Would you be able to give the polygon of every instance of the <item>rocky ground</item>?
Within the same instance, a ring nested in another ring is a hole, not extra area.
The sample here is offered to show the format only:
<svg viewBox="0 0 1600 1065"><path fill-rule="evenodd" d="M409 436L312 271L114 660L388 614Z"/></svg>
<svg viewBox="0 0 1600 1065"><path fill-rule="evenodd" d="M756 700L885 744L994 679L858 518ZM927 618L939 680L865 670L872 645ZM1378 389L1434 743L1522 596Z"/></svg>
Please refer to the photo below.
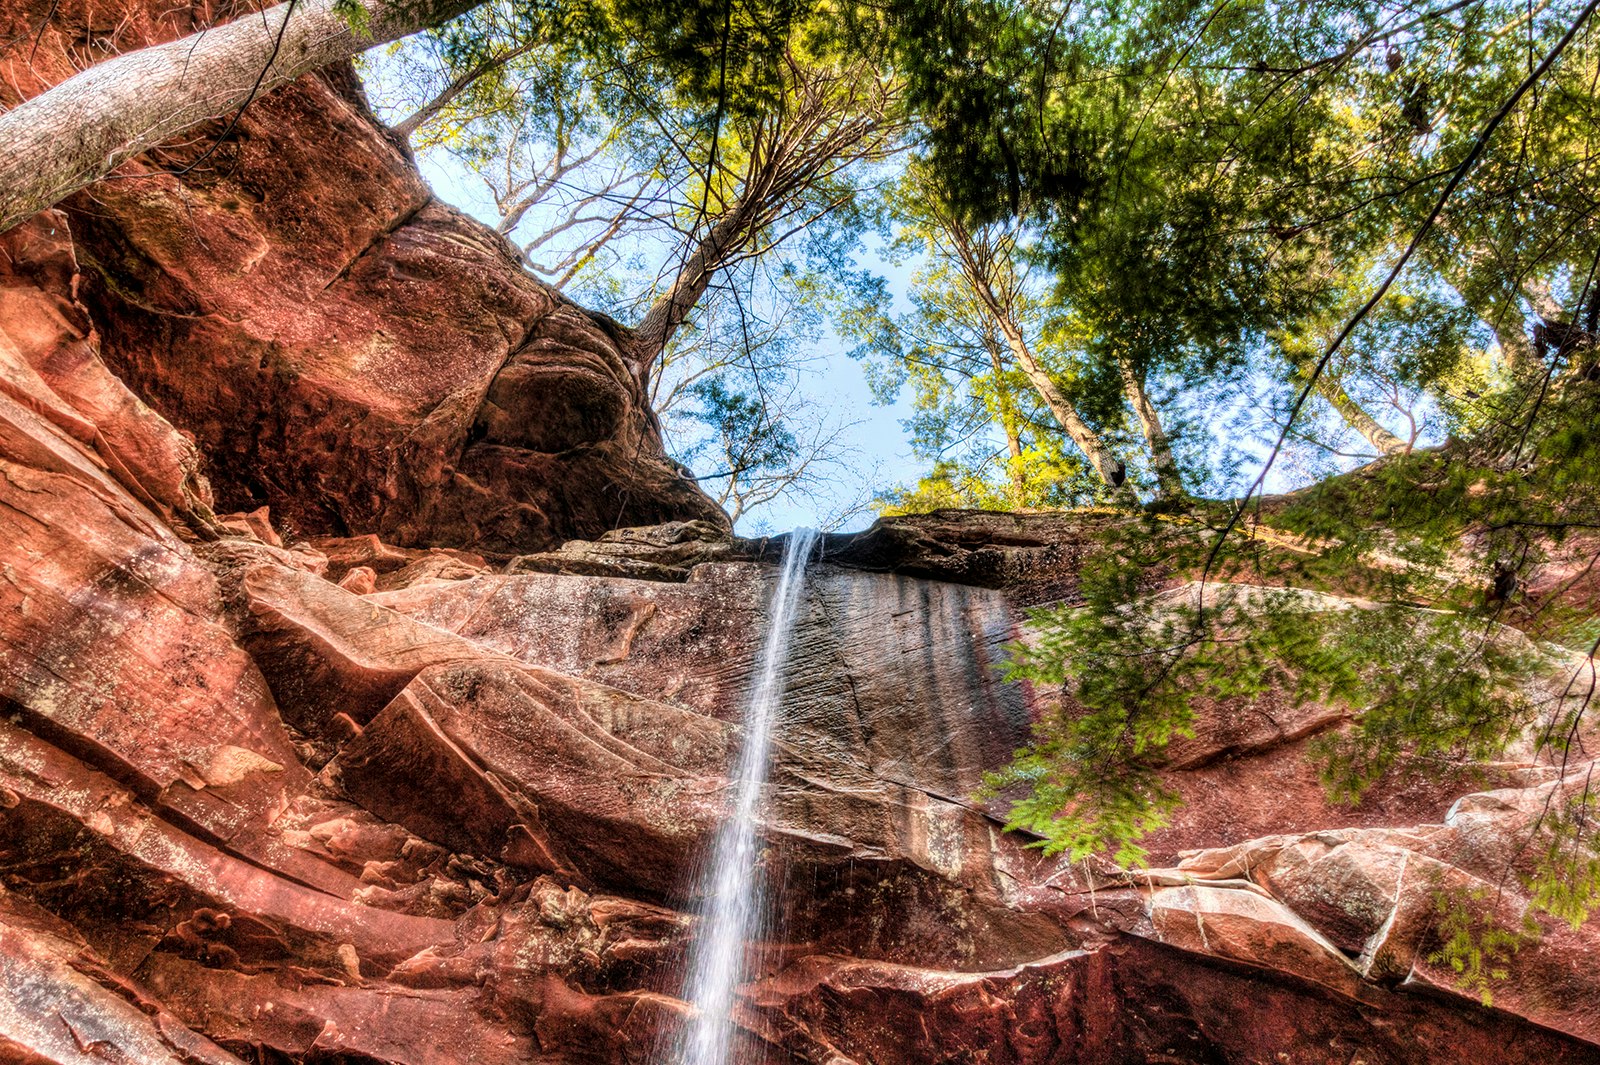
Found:
<svg viewBox="0 0 1600 1065"><path fill-rule="evenodd" d="M740 700L759 641L775 545L728 540L726 520L663 455L626 332L528 280L492 233L438 203L363 104L349 72L331 71L253 104L235 140L181 178L160 172L200 153L206 139L131 164L139 179L107 182L0 239L0 1058L35 1062L654 1062L686 1008L676 996L693 907L683 888L722 815ZM1514 913L1528 828L1552 796L1554 769L1531 760L1493 767L1489 781L1394 779L1358 809L1330 806L1301 752L1341 714L1261 703L1215 706L1168 772L1189 803L1137 876L1043 860L970 794L1021 740L1043 694L1000 681L995 668L1025 606L1073 597L1076 565L1101 515L945 515L886 521L860 537L830 540L810 576L766 817L764 872L780 889L784 920L740 1006L743 1061L780 1063L1600 1062L1595 932L1554 925L1512 959L1488 1009L1435 956L1441 896ZM27 0L0 11L0 101L39 91L95 52L179 35L215 12L142 3Z"/></svg>

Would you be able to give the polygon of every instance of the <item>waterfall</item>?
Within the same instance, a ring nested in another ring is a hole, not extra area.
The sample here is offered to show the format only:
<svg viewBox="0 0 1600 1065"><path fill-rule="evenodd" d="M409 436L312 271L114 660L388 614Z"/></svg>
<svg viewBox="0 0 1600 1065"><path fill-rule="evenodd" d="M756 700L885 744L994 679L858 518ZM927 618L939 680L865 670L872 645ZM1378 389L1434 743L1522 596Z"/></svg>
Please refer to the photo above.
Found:
<svg viewBox="0 0 1600 1065"><path fill-rule="evenodd" d="M791 534L771 604L769 626L762 649L758 673L746 705L743 746L731 781L737 792L731 817L720 826L711 860L700 875L700 896L707 899L699 933L690 953L685 995L697 1011L675 1059L681 1065L728 1065L732 1027L730 1015L735 989L748 978L746 959L748 944L762 936L767 914L762 883L756 874L758 802L768 769L773 724L783 696L782 676L801 595L805 566L818 535L813 529L797 529Z"/></svg>

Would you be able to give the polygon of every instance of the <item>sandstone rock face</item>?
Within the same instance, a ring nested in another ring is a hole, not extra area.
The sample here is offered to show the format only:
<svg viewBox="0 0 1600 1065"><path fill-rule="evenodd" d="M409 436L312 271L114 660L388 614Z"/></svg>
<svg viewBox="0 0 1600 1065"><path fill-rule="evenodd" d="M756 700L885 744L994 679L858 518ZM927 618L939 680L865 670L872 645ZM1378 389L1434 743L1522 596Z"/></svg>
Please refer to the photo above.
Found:
<svg viewBox="0 0 1600 1065"><path fill-rule="evenodd" d="M863 533L822 535L820 558L858 570L889 573L1004 591L1013 603L1023 606L1079 600L1078 567L1101 535L1116 528L1122 520L1109 513L1033 514L940 510L931 514L884 517ZM683 581L696 564L718 561L779 561L788 535L758 539L731 539L714 526L698 522L675 522L652 528L614 530L591 542L571 541L555 549L515 558L506 572L541 572Z"/></svg>
<svg viewBox="0 0 1600 1065"><path fill-rule="evenodd" d="M162 792L164 748L141 737L141 721L181 726L193 678L91 717L45 718L51 701L0 731L0 844L6 872L0 912L5 979L26 990L0 1021L17 1060L80 1061L96 1045L142 1060L655 1061L686 1010L676 997L694 906L683 890L723 811L740 701L759 637L771 568L748 561L697 566L683 583L557 574L494 575L468 560L346 540L290 550L235 536L198 552L173 540L224 627L220 652L258 667L254 727ZM967 798L980 773L1022 738L1030 695L994 678L999 645L1015 633L1015 611L1003 592L816 564L811 574L765 815L763 867L782 900L782 934L740 1002L742 1060L751 1062L1576 1061L1593 1060L1587 938L1558 936L1519 958L1519 991L1485 1012L1430 960L1434 884L1477 883L1542 801L1536 787L1463 799L1443 822L1409 829L1345 829L1257 839L1118 881L1038 859ZM461 570L363 594L332 579L340 570L390 576L442 557ZM152 606L144 584L103 589L99 609L134 615ZM127 515L83 509L70 516L83 539L108 540ZM141 648L101 638L111 662L134 661ZM240 811L235 825L210 816L202 798ZM152 622L185 630L182 617L157 612ZM1248 775L1249 751L1229 763Z"/></svg>
<svg viewBox="0 0 1600 1065"><path fill-rule="evenodd" d="M251 104L225 143L213 141L221 126L132 163L67 205L72 247L83 267L72 333L98 332L98 355L146 402L194 437L223 509L247 511L266 503L286 528L305 535L377 533L397 545L439 544L495 553L529 552L620 526L693 518L727 528L727 518L665 458L628 330L572 304L522 271L507 244L485 227L438 203L396 143L366 110L350 72L333 69ZM0 106L40 91L101 50L123 50L182 35L225 13L227 5L157 5L144 0L26 0L0 12ZM115 441L125 461L155 460L124 441Z"/></svg>
<svg viewBox="0 0 1600 1065"><path fill-rule="evenodd" d="M204 158L205 139L143 160L71 203L0 237L0 1062L657 1063L690 1008L679 998L685 950L697 927L691 875L727 810L731 764L780 544L728 541L725 521L663 459L624 332L529 282L483 229L440 206L338 74L312 78L251 106L232 139ZM1130 875L1045 860L970 795L1024 738L1043 693L1003 681L997 669L1024 606L1076 596L1076 567L1103 516L946 514L886 521L858 538L829 538L809 575L763 816L762 871L782 912L738 1007L740 1063L1240 1063L1587 1062L1600 1060L1594 931L1554 925L1513 953L1487 1010L1441 952L1441 906L1478 923L1520 915L1528 833L1543 811L1568 799L1585 766L1503 765L1486 791L1451 780L1393 781L1355 812L1327 804L1300 751L1340 716L1310 707L1214 705L1167 772L1190 806L1151 846L1158 867ZM0 11L0 101L34 93L102 51L174 36L223 13L221 7L28 1Z"/></svg>

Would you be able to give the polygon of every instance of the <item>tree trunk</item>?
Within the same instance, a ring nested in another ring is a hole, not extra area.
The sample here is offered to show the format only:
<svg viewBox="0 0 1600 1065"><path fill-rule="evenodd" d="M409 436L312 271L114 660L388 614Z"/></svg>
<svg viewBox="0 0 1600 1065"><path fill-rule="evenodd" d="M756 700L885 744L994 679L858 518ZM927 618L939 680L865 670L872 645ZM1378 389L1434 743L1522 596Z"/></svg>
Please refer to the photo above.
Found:
<svg viewBox="0 0 1600 1065"><path fill-rule="evenodd" d="M295 0L171 42L126 53L91 67L0 116L0 233L110 173L121 163L205 121L235 111L251 100L326 64L439 23L475 6L480 0L356 0L367 15L360 31L333 10L334 0Z"/></svg>
<svg viewBox="0 0 1600 1065"><path fill-rule="evenodd" d="M1469 278L1484 271L1506 279L1519 271L1500 257L1493 246L1463 238L1450 214L1441 215L1439 226L1458 241L1452 252L1435 247L1428 257L1431 265L1449 283L1471 312L1487 325L1494 334L1507 368L1516 377L1524 377L1541 369L1529 333L1528 324L1515 291L1476 293L1469 299ZM1534 306L1536 318L1539 314L1540 290L1536 283L1524 283L1523 292ZM1549 297L1546 286L1542 294Z"/></svg>
<svg viewBox="0 0 1600 1065"><path fill-rule="evenodd" d="M1548 281L1541 278L1530 278L1521 285L1522 294L1526 297L1537 319L1547 321L1559 321L1566 317L1566 309L1553 296ZM1522 315L1518 309L1517 318L1521 323ZM1524 340L1527 334L1523 332ZM1582 308L1577 309L1580 313Z"/></svg>
<svg viewBox="0 0 1600 1065"><path fill-rule="evenodd" d="M653 366L706 290L716 272L744 239L748 210L742 201L733 211L716 222L706 237L699 242L677 273L668 291L655 301L634 331L647 366Z"/></svg>
<svg viewBox="0 0 1600 1065"><path fill-rule="evenodd" d="M1507 367L1514 377L1525 378L1541 369L1541 362L1531 340L1523 310L1514 296L1496 300L1489 308L1468 307L1488 325L1498 344ZM1536 322L1539 314L1537 298L1533 298Z"/></svg>
<svg viewBox="0 0 1600 1065"><path fill-rule="evenodd" d="M1126 478L1126 465L1110 453L1093 430L1082 419L1069 399L1054 382L1030 349L1018 326L996 294L966 234L959 225L947 227L961 258L964 271L976 294L999 328L1013 356L1029 381L1044 401L1062 428L1088 459L1108 486L1120 489Z"/></svg>
<svg viewBox="0 0 1600 1065"><path fill-rule="evenodd" d="M1168 439L1157 412L1149 398L1140 374L1127 358L1119 355L1118 364L1125 391L1135 412L1150 449L1152 466L1157 478L1157 498L1166 501L1182 499L1186 495L1180 472L1174 459Z"/></svg>
<svg viewBox="0 0 1600 1065"><path fill-rule="evenodd" d="M1055 383L1030 350L1015 323L1006 318L1001 321L1002 332L1025 375L1043 399L1063 429L1090 461L1106 484L1113 487L1121 487L1126 479L1126 465L1110 453L1093 430L1082 419L1071 402Z"/></svg>
<svg viewBox="0 0 1600 1065"><path fill-rule="evenodd" d="M1410 453L1411 445L1386 429L1361 407L1334 377L1326 371L1317 377L1314 387L1317 393L1333 407L1346 423L1358 432L1383 455L1388 456ZM1303 361L1296 362L1302 376L1309 377L1313 369Z"/></svg>
<svg viewBox="0 0 1600 1065"><path fill-rule="evenodd" d="M1004 367L994 338L991 333L983 339L996 377L997 401L1002 428L1006 437L1010 462L1008 468L1013 507L1020 508L1024 506L1026 498L1026 480L1021 464L1022 452L1019 428L1019 419L1011 393L1003 386Z"/></svg>

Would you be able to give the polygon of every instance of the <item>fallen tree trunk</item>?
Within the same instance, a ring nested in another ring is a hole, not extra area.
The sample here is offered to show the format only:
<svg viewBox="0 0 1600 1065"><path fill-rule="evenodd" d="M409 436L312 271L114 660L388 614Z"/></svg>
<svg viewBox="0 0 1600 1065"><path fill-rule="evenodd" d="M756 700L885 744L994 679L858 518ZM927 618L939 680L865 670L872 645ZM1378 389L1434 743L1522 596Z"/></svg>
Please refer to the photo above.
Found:
<svg viewBox="0 0 1600 1065"><path fill-rule="evenodd" d="M0 233L110 173L123 162L207 120L238 110L251 100L326 64L440 23L476 6L482 0L348 0L346 6L355 16L335 10L336 0L294 0L169 43L141 49L98 63L0 116Z"/></svg>

